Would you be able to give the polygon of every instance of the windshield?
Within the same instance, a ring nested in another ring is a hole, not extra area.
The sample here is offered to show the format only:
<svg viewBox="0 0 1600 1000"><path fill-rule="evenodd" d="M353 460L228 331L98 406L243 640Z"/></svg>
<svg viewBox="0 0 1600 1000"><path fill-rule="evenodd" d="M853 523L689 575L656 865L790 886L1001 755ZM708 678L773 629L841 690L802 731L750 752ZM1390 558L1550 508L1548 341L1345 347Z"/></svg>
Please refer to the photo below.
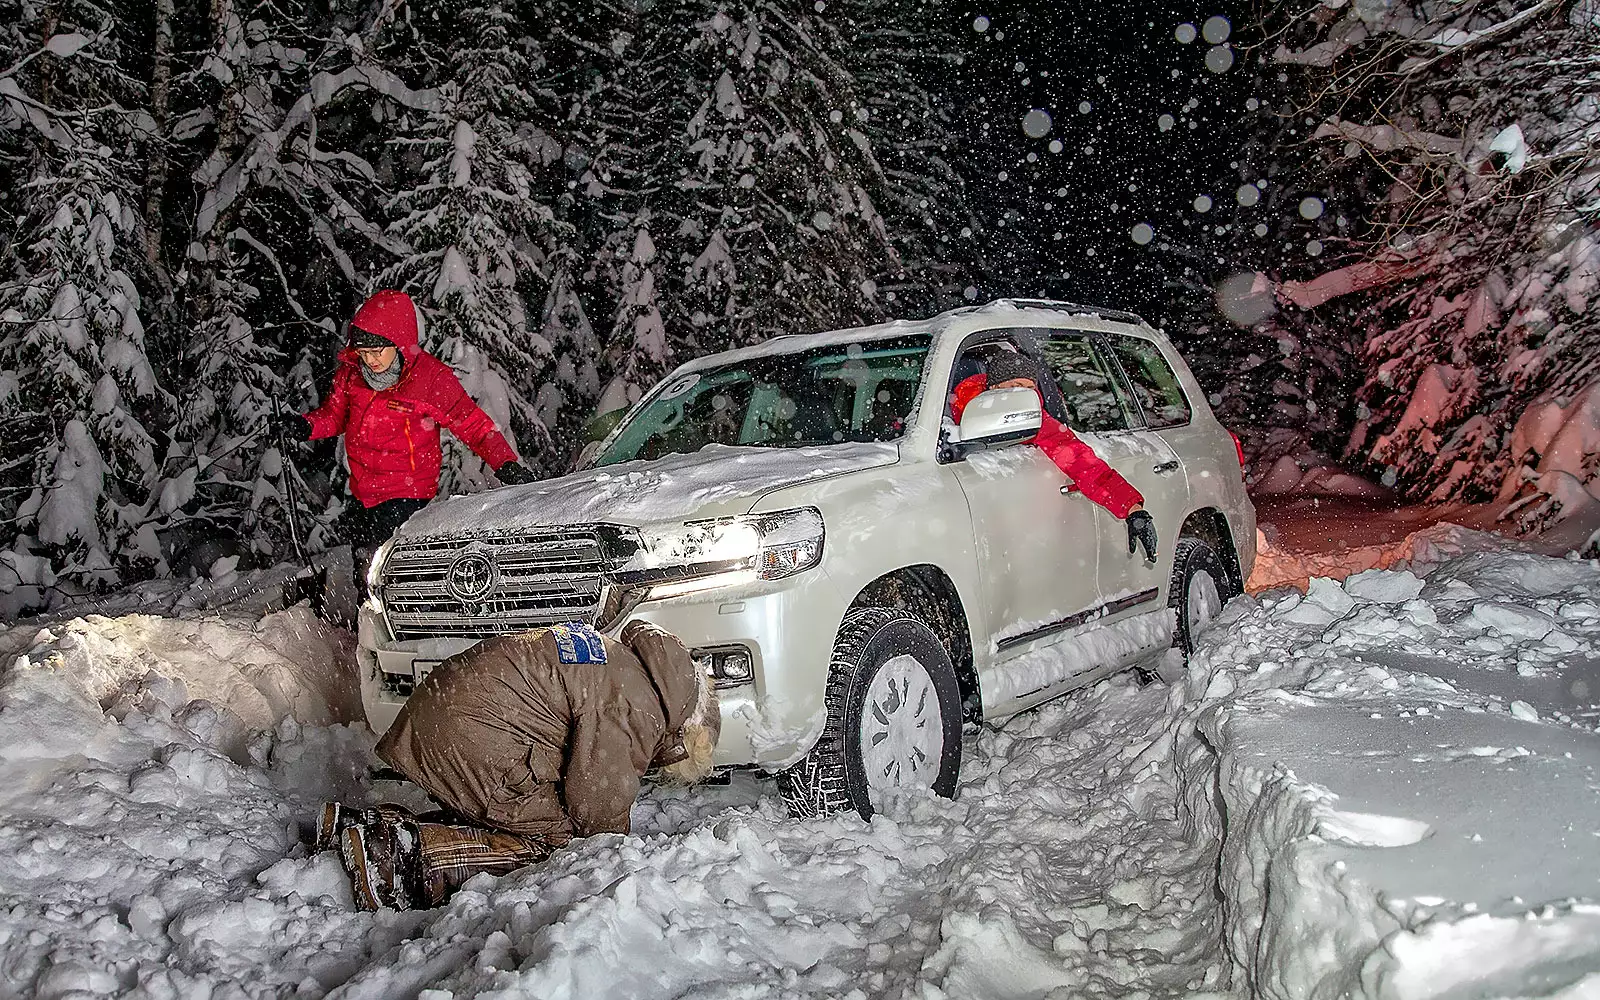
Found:
<svg viewBox="0 0 1600 1000"><path fill-rule="evenodd" d="M917 398L931 337L922 335L816 348L802 352L768 355L671 377L618 432L594 464L600 466L695 452L710 444L764 447L798 447L850 442L887 442L901 437Z"/></svg>

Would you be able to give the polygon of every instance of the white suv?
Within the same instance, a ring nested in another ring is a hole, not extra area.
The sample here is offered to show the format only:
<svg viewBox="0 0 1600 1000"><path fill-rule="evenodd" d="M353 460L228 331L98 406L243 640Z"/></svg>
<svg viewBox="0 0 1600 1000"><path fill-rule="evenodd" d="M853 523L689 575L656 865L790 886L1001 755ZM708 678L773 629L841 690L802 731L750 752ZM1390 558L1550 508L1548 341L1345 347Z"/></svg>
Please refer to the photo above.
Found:
<svg viewBox="0 0 1600 1000"><path fill-rule="evenodd" d="M1246 580L1255 557L1255 516L1242 484L1240 453L1169 342L1135 315L1056 302L1009 300L906 322L777 340L685 363L642 398L582 470L562 478L437 502L412 518L374 558L359 624L359 654L368 719L381 732L427 670L487 636L563 621L584 621L613 636L631 619L649 620L679 636L716 680L725 716L717 762L775 770L786 800L798 815L852 807L869 816L886 792L907 785L954 794L964 727L996 722L1121 669L1179 663L1192 635ZM1130 551L1125 524L1084 497L1030 440L1041 419L1038 393L1004 388L978 396L954 424L947 408L952 387L1004 344L1036 359L1045 410L1062 419L1141 492L1161 538L1156 561Z"/></svg>

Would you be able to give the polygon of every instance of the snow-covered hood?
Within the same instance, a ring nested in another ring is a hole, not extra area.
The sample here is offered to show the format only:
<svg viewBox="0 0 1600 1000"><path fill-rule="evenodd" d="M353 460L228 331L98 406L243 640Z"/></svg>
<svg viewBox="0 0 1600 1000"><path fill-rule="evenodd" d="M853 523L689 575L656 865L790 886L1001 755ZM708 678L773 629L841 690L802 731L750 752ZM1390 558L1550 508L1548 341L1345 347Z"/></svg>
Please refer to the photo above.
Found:
<svg viewBox="0 0 1600 1000"><path fill-rule="evenodd" d="M411 518L395 536L405 538L474 535L594 523L642 526L745 513L767 492L813 480L891 465L900 458L897 443L846 443L822 447L764 448L710 445L695 453L601 467L555 479L435 502Z"/></svg>

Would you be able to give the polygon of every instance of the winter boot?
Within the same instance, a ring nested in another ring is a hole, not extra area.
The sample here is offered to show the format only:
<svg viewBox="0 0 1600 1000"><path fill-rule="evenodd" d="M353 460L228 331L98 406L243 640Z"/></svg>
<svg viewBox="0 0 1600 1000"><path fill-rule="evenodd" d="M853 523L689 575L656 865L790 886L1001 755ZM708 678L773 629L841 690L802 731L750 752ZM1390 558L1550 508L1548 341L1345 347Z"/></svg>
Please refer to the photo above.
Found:
<svg viewBox="0 0 1600 1000"><path fill-rule="evenodd" d="M383 907L404 910L428 906L420 891L417 853L420 841L416 822L410 819L382 818L377 821L349 826L344 832L341 844L341 858L352 880L354 896L359 907L366 910L376 910Z"/></svg>
<svg viewBox="0 0 1600 1000"><path fill-rule="evenodd" d="M341 848L342 836L346 830L360 822L359 811L337 802L325 802L320 811L312 848L315 853Z"/></svg>
<svg viewBox="0 0 1600 1000"><path fill-rule="evenodd" d="M320 810L312 849L314 853L342 849L342 841L345 831L357 825L384 822L396 822L411 818L410 813L401 807L392 805L381 805L374 807L358 808L336 802L325 802Z"/></svg>

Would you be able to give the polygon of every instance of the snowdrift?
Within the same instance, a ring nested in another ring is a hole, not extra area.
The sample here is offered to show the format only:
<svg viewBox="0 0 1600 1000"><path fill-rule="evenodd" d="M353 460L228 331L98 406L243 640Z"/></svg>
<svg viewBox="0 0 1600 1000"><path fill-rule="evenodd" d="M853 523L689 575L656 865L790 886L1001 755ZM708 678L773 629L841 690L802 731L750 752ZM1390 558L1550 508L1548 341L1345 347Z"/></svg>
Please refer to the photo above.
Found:
<svg viewBox="0 0 1600 1000"><path fill-rule="evenodd" d="M1600 571L1590 562L1493 551L1448 562L1424 580L1408 572L1366 571L1339 583L1314 578L1306 595L1284 589L1230 605L1229 619L1191 664L1179 732L1192 725L1200 737L1180 755L1186 820L1199 837L1220 842L1219 885L1224 901L1227 945L1253 994L1272 997L1590 996L1600 989L1600 735Z"/></svg>
<svg viewBox="0 0 1600 1000"><path fill-rule="evenodd" d="M1434 539L1438 562L1426 575L1382 570L1236 600L1207 636L1178 685L1141 687L1121 676L967 741L959 799L904 798L874 818L787 819L768 783L741 774L727 787L647 791L634 810L633 835L583 840L539 868L470 883L447 907L420 913L355 913L337 859L306 854L306 826L319 800L395 798L398 787L370 781L372 735L353 718L346 635L325 629L301 609L251 620L91 617L0 633L0 996L466 996L1019 997L1592 995L1600 986L1600 735L1600 571L1590 562L1513 553L1466 535L1452 554Z"/></svg>

